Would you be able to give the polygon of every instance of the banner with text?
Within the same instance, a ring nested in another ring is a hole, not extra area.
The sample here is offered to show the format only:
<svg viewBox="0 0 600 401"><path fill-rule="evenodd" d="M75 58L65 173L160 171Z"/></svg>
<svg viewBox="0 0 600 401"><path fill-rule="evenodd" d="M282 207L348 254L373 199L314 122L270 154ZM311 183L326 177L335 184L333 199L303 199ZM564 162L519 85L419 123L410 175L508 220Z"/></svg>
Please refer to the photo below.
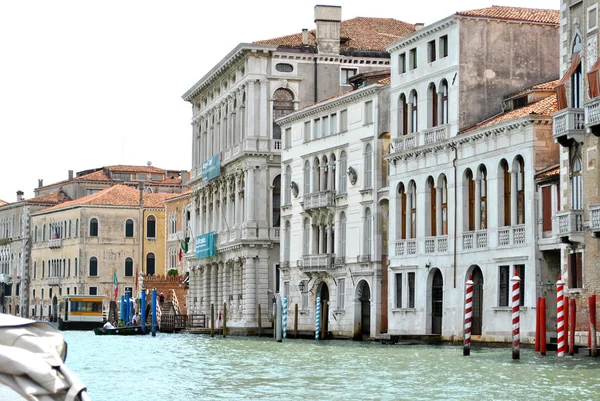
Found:
<svg viewBox="0 0 600 401"><path fill-rule="evenodd" d="M210 232L196 237L196 259L200 259L215 256L216 252L215 241L215 232Z"/></svg>
<svg viewBox="0 0 600 401"><path fill-rule="evenodd" d="M204 182L219 176L220 174L220 152L209 159L202 163L202 180Z"/></svg>

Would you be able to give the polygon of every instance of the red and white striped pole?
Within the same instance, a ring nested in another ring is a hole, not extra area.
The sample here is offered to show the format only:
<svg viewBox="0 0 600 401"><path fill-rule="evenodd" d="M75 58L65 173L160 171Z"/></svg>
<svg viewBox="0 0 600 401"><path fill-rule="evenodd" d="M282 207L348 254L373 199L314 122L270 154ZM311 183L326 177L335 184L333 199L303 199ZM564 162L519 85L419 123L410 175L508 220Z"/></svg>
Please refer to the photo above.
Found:
<svg viewBox="0 0 600 401"><path fill-rule="evenodd" d="M557 288L557 357L563 357L565 353L565 337L564 306L564 282L561 277L560 274L557 283L556 282Z"/></svg>
<svg viewBox="0 0 600 401"><path fill-rule="evenodd" d="M466 284L465 310L464 319L464 337L463 356L470 356L471 336L472 315L473 311L473 291L474 283L472 280L472 275L470 274L468 279L465 284Z"/></svg>
<svg viewBox="0 0 600 401"><path fill-rule="evenodd" d="M512 295L511 293L512 304L512 359L520 359L520 317L519 313L520 303L520 284L521 280L518 276L518 272L516 268L514 271L514 275L511 279L512 287Z"/></svg>

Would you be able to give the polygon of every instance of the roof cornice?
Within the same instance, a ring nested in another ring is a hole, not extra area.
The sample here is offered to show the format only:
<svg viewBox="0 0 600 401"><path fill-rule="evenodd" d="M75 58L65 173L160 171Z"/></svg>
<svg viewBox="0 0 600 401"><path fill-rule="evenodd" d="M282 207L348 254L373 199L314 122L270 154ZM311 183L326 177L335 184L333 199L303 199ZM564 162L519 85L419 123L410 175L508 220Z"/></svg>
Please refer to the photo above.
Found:
<svg viewBox="0 0 600 401"><path fill-rule="evenodd" d="M404 37L400 40L386 47L386 50L391 53L400 49L423 38L436 33L452 25L456 22L455 19L455 15L452 15L441 20L423 28L416 31Z"/></svg>
<svg viewBox="0 0 600 401"><path fill-rule="evenodd" d="M183 100L190 101L204 88L212 83L221 73L229 68L233 64L243 57L249 52L268 52L277 50L278 45L246 43L240 43L195 84L187 91L182 96Z"/></svg>

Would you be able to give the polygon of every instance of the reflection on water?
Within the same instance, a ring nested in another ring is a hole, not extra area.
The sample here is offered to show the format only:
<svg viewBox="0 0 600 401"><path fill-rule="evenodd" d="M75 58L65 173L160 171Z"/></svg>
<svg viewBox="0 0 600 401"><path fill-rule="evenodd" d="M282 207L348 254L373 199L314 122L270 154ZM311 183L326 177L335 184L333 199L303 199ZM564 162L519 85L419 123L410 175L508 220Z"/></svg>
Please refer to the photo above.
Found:
<svg viewBox="0 0 600 401"><path fill-rule="evenodd" d="M470 357L462 357L462 347L444 346L400 345L386 346L376 343L330 341L290 340L279 344L271 339L232 337L224 339L203 336L159 333L155 338L148 336L117 337L113 336L94 336L92 332L64 332L69 345L67 364L85 383L93 400L125 399L150 401L155 400L212 400L216 399L247 400L325 399L454 400L474 399L485 400L510 400L514 399L543 400L559 399L600 400L600 360L582 357L566 357L559 360L554 356L540 357L531 350L521 350L521 361L512 361L510 349L473 349Z"/></svg>

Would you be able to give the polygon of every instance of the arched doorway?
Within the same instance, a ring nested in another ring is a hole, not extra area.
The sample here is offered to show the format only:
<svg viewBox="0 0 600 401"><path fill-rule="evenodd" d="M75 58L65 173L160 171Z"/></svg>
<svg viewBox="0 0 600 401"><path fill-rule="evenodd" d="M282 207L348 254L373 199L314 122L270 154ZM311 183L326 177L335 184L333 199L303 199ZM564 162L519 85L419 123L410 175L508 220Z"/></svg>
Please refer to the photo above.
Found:
<svg viewBox="0 0 600 401"><path fill-rule="evenodd" d="M359 282L357 289L357 305L360 309L359 317L360 331L360 335L363 337L370 337L371 321L371 303L370 299L371 297L369 285L366 281L363 280Z"/></svg>
<svg viewBox="0 0 600 401"><path fill-rule="evenodd" d="M436 269L436 270L433 276L431 287L431 300L432 322L432 334L442 335L443 300L443 278L440 270Z"/></svg>
<svg viewBox="0 0 600 401"><path fill-rule="evenodd" d="M317 294L320 296L320 308L321 312L320 321L320 334L321 338L325 338L328 330L328 325L329 303L329 291L328 286L325 282L321 282L319 285ZM327 302L327 310L324 309L325 302Z"/></svg>
<svg viewBox="0 0 600 401"><path fill-rule="evenodd" d="M472 272L472 281L474 282L473 295L473 307L472 330L472 335L481 335L482 333L483 300L483 283L484 283L482 271L478 266L474 266Z"/></svg>

